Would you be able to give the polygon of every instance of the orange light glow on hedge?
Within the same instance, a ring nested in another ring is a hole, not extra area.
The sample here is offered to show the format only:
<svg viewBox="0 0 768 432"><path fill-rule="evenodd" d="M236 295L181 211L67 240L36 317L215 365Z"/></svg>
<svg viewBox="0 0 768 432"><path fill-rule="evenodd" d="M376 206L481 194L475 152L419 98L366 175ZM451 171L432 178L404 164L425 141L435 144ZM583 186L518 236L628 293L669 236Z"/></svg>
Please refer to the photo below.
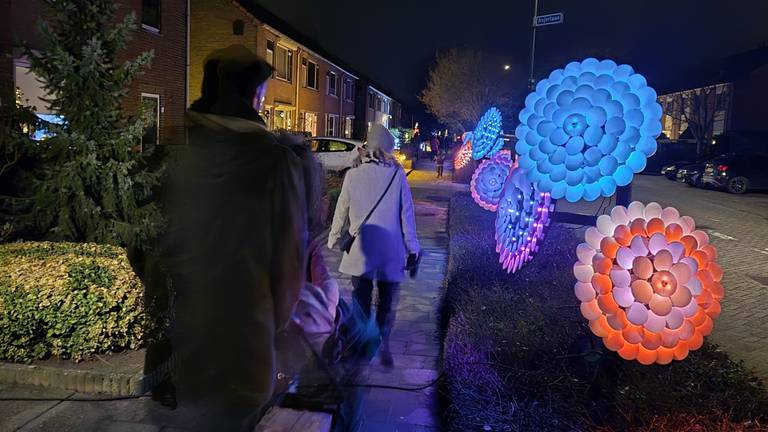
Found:
<svg viewBox="0 0 768 432"><path fill-rule="evenodd" d="M586 242L577 247L578 260L573 269L576 278L575 293L581 302L581 314L589 320L591 332L603 339L605 346L627 360L636 360L646 366L653 363L667 364L674 360L682 360L692 351L702 347L704 336L711 334L714 319L720 315L720 301L725 293L720 282L724 272L716 262L717 254L706 233L696 229L692 218L680 215L674 207L662 208L659 204L634 202L627 207L617 206L607 215L599 216L596 227L589 228L585 233Z"/></svg>

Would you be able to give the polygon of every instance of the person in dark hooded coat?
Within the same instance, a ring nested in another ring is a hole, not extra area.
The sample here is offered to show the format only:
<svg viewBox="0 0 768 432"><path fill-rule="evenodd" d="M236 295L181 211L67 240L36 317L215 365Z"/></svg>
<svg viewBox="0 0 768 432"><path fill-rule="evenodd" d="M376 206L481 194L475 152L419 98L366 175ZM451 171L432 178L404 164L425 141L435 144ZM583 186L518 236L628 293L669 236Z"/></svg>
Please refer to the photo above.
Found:
<svg viewBox="0 0 768 432"><path fill-rule="evenodd" d="M174 340L176 355L175 379L180 407L191 409L195 430L238 431L252 430L273 392L275 377L275 334L288 323L304 280L307 221L302 165L294 152L267 129L258 112L272 67L243 46L233 46L213 53L206 61L202 97L192 105L187 118L188 147L173 180L169 241L172 246L170 269L176 294Z"/></svg>

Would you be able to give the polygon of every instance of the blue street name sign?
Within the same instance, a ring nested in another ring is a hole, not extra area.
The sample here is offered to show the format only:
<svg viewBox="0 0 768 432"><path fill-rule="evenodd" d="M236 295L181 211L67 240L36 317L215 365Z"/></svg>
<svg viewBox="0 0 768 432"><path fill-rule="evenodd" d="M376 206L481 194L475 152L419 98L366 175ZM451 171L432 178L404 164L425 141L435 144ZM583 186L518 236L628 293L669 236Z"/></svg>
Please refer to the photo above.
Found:
<svg viewBox="0 0 768 432"><path fill-rule="evenodd" d="M564 13L555 13L551 14L536 16L535 15L533 24L535 28L536 27L549 25L562 24L564 21Z"/></svg>

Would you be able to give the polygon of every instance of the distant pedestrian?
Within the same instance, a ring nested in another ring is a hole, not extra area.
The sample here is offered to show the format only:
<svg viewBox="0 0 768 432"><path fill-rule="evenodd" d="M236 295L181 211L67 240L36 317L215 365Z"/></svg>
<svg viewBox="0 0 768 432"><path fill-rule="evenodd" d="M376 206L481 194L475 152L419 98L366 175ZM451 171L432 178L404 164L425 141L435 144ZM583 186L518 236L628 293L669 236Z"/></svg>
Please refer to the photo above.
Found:
<svg viewBox="0 0 768 432"><path fill-rule="evenodd" d="M382 343L380 354L382 365L388 369L393 368L393 359L389 347L389 335L393 325L400 292L399 283L403 280L407 253L409 263L417 263L420 249L416 233L414 206L411 193L404 170L393 157L394 139L387 129L380 125L372 124L368 133L366 152L359 165L349 170L344 180L336 208L328 240L328 246L332 248L341 241L341 247L345 249L339 271L352 276L353 296L367 316L371 316L372 292L375 284L378 289L378 307L376 313L376 321L381 331Z"/></svg>
<svg viewBox="0 0 768 432"><path fill-rule="evenodd" d="M436 166L437 176L437 178L442 178L443 176L444 164L445 164L446 156L445 152L440 152L434 157L434 161Z"/></svg>
<svg viewBox="0 0 768 432"><path fill-rule="evenodd" d="M431 146L431 150L433 154L437 154L440 150L440 141L437 135L433 135L430 145Z"/></svg>

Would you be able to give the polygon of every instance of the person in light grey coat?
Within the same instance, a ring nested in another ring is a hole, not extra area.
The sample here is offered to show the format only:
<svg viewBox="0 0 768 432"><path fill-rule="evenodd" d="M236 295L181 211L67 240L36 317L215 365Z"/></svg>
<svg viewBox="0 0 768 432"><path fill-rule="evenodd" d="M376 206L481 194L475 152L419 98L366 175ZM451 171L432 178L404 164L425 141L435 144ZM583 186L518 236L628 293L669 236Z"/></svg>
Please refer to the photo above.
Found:
<svg viewBox="0 0 768 432"><path fill-rule="evenodd" d="M345 177L337 204L328 240L328 247L333 248L339 240L343 229L347 229L351 235L357 236L349 252L343 255L339 271L352 276L353 296L370 318L374 280L378 289L378 304L376 319L382 334L381 361L385 367L391 368L393 364L388 344L388 337L395 319L395 311L399 296L399 283L403 280L407 253L410 261L416 261L420 250L416 232L414 205L405 172L391 154L394 148L394 138L384 126L373 123L369 130L365 151L356 162L356 166L348 171ZM366 223L362 222L383 194L383 198ZM391 179L392 183L387 191Z"/></svg>

